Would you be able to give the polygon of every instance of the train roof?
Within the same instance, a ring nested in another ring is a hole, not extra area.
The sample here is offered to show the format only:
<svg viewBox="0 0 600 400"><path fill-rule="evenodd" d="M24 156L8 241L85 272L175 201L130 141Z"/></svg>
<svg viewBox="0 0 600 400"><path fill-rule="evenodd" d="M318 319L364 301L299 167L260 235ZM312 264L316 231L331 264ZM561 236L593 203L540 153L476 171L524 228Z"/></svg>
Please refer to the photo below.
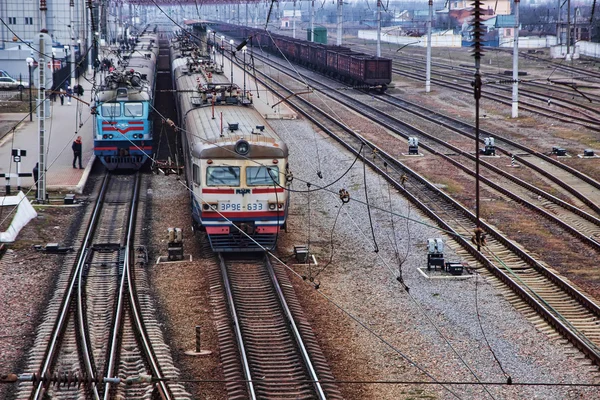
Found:
<svg viewBox="0 0 600 400"><path fill-rule="evenodd" d="M147 101L153 98L154 83L156 68L156 64L159 50L158 47L157 34L151 33L145 33L139 36L134 50L122 50L109 46L103 48L103 57L109 59L112 64L116 66L115 74L121 73L124 77L118 87L127 87L127 101ZM107 80L111 74L107 74L104 78L100 88L97 93L97 100L101 102L108 102L116 100L116 86L108 84ZM143 82L141 86L132 86L124 75L134 73L141 77Z"/></svg>
<svg viewBox="0 0 600 400"><path fill-rule="evenodd" d="M261 158L265 159L284 158L288 156L288 149L286 145L262 116L251 104L241 104L238 98L230 97L231 103L223 101L214 106L209 102L203 102L202 94L197 89L200 84L224 95L227 90L236 92L238 88L236 85L231 86L227 78L222 74L218 75L212 74L212 83L207 82L207 74L194 68L189 68L194 59L189 56L181 57L181 53L176 48L171 49L173 79L177 90L177 96L183 127L194 156L200 158ZM248 154L238 154L235 150L236 144L242 139L250 145Z"/></svg>
<svg viewBox="0 0 600 400"><path fill-rule="evenodd" d="M195 157L200 158L247 158L258 159L285 158L289 155L287 146L278 136L257 111L251 106L232 105L228 106L215 107L215 118L213 119L212 107L199 107L191 109L186 116L186 133L189 142L192 146L192 152ZM237 154L236 145L241 139L249 143L249 152L245 154Z"/></svg>

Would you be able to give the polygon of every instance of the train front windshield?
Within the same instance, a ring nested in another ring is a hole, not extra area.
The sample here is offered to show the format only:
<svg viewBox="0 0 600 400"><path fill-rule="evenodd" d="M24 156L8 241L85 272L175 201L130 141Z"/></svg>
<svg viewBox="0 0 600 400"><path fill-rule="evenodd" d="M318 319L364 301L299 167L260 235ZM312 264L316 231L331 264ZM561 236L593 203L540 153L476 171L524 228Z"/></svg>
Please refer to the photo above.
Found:
<svg viewBox="0 0 600 400"><path fill-rule="evenodd" d="M272 167L259 166L255 167L246 167L246 182L248 186L265 186L270 185L279 184L279 171L278 167Z"/></svg>
<svg viewBox="0 0 600 400"><path fill-rule="evenodd" d="M240 186L240 167L224 166L213 166L207 168L207 186Z"/></svg>
<svg viewBox="0 0 600 400"><path fill-rule="evenodd" d="M120 115L120 103L103 103L101 106L101 112L103 117L119 117Z"/></svg>
<svg viewBox="0 0 600 400"><path fill-rule="evenodd" d="M124 115L127 117L140 117L144 115L143 107L143 103L124 103Z"/></svg>

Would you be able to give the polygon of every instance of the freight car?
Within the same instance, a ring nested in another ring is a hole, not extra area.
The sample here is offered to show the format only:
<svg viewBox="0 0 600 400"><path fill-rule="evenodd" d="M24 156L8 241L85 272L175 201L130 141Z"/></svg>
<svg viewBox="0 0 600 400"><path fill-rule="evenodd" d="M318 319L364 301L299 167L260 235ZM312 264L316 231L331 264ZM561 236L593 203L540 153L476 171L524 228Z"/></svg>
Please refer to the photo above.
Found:
<svg viewBox="0 0 600 400"><path fill-rule="evenodd" d="M285 227L288 211L288 148L253 106L251 94L242 90L220 73L214 62L203 56L200 50L180 35L171 42L171 64L176 103L179 114L179 129L182 138L186 180L190 193L193 224L194 230L205 230L213 251L226 252L262 251L274 249L281 231Z"/></svg>
<svg viewBox="0 0 600 400"><path fill-rule="evenodd" d="M94 95L94 114L95 118L94 131L94 153L109 170L139 170L152 154L153 146L152 122L150 116L153 107L155 78L158 53L157 33L150 31L128 41L113 45L109 45L102 47L100 53L102 81Z"/></svg>
<svg viewBox="0 0 600 400"><path fill-rule="evenodd" d="M287 59L352 85L358 88L372 89L384 92L392 81L392 68L391 59L378 57L354 51L349 48L341 46L330 46L306 41L272 33L262 29L255 29L242 26L223 23L215 23L210 26L223 34L241 41L246 41L248 46L257 47L277 55L283 54Z"/></svg>

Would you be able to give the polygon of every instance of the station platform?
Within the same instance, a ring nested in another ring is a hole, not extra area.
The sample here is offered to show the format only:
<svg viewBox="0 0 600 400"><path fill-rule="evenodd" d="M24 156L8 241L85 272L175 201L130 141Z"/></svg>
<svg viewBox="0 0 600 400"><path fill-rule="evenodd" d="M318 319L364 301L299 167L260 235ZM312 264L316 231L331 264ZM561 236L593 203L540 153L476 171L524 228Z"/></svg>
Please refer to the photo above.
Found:
<svg viewBox="0 0 600 400"><path fill-rule="evenodd" d="M46 184L48 193L52 198L52 193L72 193L81 194L92 168L94 159L93 150L93 126L94 120L91 114L89 105L83 102L90 102L92 84L82 77L74 83L79 84L85 89L80 101L73 98L70 105L66 96L62 106L58 94L55 101L50 101L50 117L45 119L45 139L47 147L46 168L47 179ZM33 169L38 161L39 149L39 134L38 119L34 110L33 121L29 118L28 113L0 113L0 121L4 127L13 125L17 127L0 138L0 173L10 177L10 179L0 178L0 186L7 188L9 186L12 194L18 193L18 185L22 191L31 198L36 196L33 176L17 178L17 173L32 173ZM78 136L82 137L82 169L72 167L73 158L72 143ZM13 157L13 149L26 150L26 155L21 160L18 167ZM91 76L86 77L91 80Z"/></svg>

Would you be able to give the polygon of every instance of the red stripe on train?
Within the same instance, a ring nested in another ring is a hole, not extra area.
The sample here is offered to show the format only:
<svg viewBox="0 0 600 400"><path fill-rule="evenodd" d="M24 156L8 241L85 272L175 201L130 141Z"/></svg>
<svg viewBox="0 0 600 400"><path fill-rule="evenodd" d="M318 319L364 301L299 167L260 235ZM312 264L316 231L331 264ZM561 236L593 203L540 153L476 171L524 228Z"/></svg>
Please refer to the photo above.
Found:
<svg viewBox="0 0 600 400"><path fill-rule="evenodd" d="M265 217L272 218L276 218L279 216L283 223L284 211L262 212L226 212L206 211L202 211L201 216L205 218L246 218L257 219Z"/></svg>
<svg viewBox="0 0 600 400"><path fill-rule="evenodd" d="M122 134L124 134L130 131L143 131L144 129L144 127L131 127L131 126L125 129L121 129L114 127L104 127L103 126L102 131L117 131L121 133Z"/></svg>
<svg viewBox="0 0 600 400"><path fill-rule="evenodd" d="M213 189L203 188L202 191L202 193L211 194L234 194L234 189Z"/></svg>
<svg viewBox="0 0 600 400"><path fill-rule="evenodd" d="M211 235L226 234L230 234L230 227L212 226L207 226L205 227L207 234ZM275 234L279 232L279 226L256 226L255 229L255 233L264 234Z"/></svg>
<svg viewBox="0 0 600 400"><path fill-rule="evenodd" d="M281 193L285 191L283 190L285 189L277 187L279 188L258 188L252 189L252 193L254 194L273 193Z"/></svg>

